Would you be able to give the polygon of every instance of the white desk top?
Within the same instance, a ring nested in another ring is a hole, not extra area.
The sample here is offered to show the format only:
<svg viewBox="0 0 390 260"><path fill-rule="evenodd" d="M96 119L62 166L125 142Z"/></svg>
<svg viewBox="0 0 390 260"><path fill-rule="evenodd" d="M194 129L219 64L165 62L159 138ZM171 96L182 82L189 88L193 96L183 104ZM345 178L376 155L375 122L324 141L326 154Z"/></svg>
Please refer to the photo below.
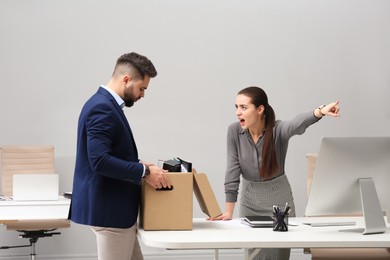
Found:
<svg viewBox="0 0 390 260"><path fill-rule="evenodd" d="M65 198L60 195L58 200L44 201L24 201L4 200L0 201L0 221L19 220L34 220L41 219L39 220L50 219L67 219L70 205L70 199Z"/></svg>
<svg viewBox="0 0 390 260"><path fill-rule="evenodd" d="M347 247L390 247L390 225L383 234L363 235L359 233L345 232L340 232L339 229L349 229L362 227L363 218L359 217L344 217L320 218L290 218L289 221L299 224L296 226L289 226L289 232L276 232L269 228L252 228L240 223L240 219L236 219L229 221L208 221L205 219L194 219L192 231L145 231L139 227L138 235L143 242L147 245L153 247L172 249L195 249L250 248L306 248ZM312 227L301 223L310 220L314 220L330 222L331 221L356 221L356 226L342 226Z"/></svg>

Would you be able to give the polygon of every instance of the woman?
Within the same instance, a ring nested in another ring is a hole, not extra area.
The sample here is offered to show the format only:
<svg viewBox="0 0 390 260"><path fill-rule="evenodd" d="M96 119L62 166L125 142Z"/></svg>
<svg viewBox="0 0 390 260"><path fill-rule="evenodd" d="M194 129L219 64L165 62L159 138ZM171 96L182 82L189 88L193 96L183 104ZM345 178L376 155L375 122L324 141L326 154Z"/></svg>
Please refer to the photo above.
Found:
<svg viewBox="0 0 390 260"><path fill-rule="evenodd" d="M227 166L225 179L226 209L225 213L213 220L231 220L237 198L241 174L242 182L240 202L240 217L248 215L272 215L272 205L284 207L287 201L291 209L289 216L295 216L295 208L290 184L285 173L285 161L289 140L292 136L303 134L308 127L318 121L324 116L339 117L338 101L318 107L312 111L300 114L290 121L275 121L275 114L273 108L269 105L267 95L261 88L252 86L241 90L236 97L236 114L239 121L230 125L228 129L227 142ZM291 249L262 249L256 259L289 259Z"/></svg>

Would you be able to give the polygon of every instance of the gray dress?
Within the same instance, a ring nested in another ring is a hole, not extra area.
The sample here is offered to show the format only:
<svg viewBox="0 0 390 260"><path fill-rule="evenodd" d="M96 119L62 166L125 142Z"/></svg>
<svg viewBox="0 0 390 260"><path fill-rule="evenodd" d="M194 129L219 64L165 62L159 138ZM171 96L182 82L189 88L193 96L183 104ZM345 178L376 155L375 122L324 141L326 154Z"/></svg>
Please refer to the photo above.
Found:
<svg viewBox="0 0 390 260"><path fill-rule="evenodd" d="M290 216L295 216L295 208L290 184L285 173L285 161L289 140L292 136L303 134L308 127L320 119L314 116L313 111L303 113L288 121L277 121L273 131L276 153L279 164L279 171L276 177L266 181L261 179L259 175L259 168L261 161L263 138L262 136L255 145L248 130L243 130L238 122L230 125L228 129L227 142L227 167L225 179L225 186L226 202L237 202L238 192L241 178L242 180L240 203L240 217L247 215L272 215L272 206L277 205L283 208L287 201L291 207ZM262 249L254 259L259 260L288 260L290 255L290 249Z"/></svg>

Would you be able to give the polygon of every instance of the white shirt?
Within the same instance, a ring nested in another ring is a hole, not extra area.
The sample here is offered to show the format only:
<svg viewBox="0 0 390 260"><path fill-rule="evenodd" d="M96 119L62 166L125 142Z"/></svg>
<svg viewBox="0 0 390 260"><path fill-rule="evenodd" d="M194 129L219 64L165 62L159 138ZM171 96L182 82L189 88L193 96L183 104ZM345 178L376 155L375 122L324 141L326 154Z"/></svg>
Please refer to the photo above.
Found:
<svg viewBox="0 0 390 260"><path fill-rule="evenodd" d="M101 87L108 91L114 98L118 104L122 109L124 108L125 104L124 100L115 92L111 89L104 85L99 86Z"/></svg>

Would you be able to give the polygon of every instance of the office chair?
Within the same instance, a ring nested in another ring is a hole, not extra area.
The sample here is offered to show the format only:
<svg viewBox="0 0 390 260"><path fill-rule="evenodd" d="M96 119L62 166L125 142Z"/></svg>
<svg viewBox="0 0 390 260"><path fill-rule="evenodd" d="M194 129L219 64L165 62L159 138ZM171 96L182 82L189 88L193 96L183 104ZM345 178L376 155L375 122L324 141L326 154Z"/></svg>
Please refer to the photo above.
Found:
<svg viewBox="0 0 390 260"><path fill-rule="evenodd" d="M344 260L348 259L361 260L377 260L390 259L390 248L305 248L304 251L305 254L311 254L312 260ZM307 154L307 195L309 194L311 186L317 159L317 154Z"/></svg>
<svg viewBox="0 0 390 260"><path fill-rule="evenodd" d="M46 173L48 174L55 173L54 152L54 146L5 146L0 147L1 159L2 192L3 196L12 196L13 178L13 174L20 173ZM59 219L57 220L22 220L8 221L3 223L6 227L7 230L14 230L20 232L19 237L29 239L30 244L26 245L5 246L1 246L0 249L5 249L25 247L31 247L30 258L32 260L36 259L35 247L39 238L50 237L54 235L58 235L61 233L54 231L60 228L70 228L70 221L66 219Z"/></svg>

